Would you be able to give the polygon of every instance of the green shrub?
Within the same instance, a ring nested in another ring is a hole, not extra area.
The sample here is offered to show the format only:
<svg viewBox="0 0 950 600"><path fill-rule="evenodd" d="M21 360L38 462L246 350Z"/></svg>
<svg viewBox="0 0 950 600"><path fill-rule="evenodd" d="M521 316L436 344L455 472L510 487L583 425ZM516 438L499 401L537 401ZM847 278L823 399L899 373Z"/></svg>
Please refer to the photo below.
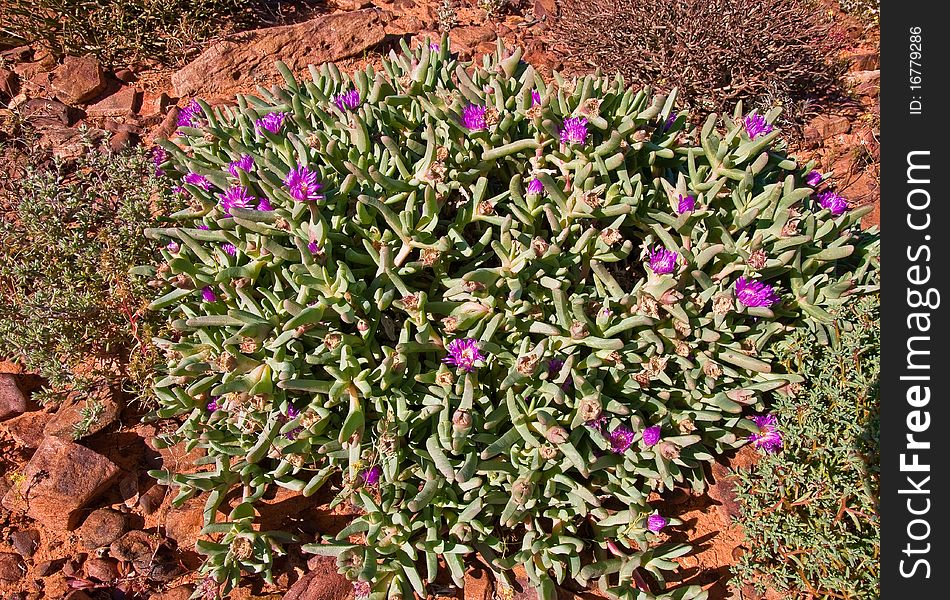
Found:
<svg viewBox="0 0 950 600"><path fill-rule="evenodd" d="M739 100L753 107L784 104L786 119L800 120L814 102L836 92L838 68L832 64L840 49L829 43L830 18L810 0L762 0L752 3L745 0L637 0L577 0L562 4L562 17L553 25L567 64L584 72L596 66L608 72L618 71L639 85L655 85L664 89L677 88L687 104L701 111L729 111Z"/></svg>
<svg viewBox="0 0 950 600"><path fill-rule="evenodd" d="M763 591L770 586L789 597L801 594L817 598L879 598L880 565L879 474L880 469L879 426L880 322L878 298L872 295L835 312L837 327L842 330L840 344L835 348L820 343L805 332L796 332L779 358L789 372L801 374L805 380L799 393L781 398L773 409L783 433L784 451L765 457L753 467L737 471L737 495L742 509L738 520L744 528L751 548L736 565L738 579Z"/></svg>
<svg viewBox="0 0 950 600"><path fill-rule="evenodd" d="M93 53L110 66L119 67L142 60L153 59L173 64L195 49L197 44L231 28L248 27L260 19L261 0L5 0L3 26L5 33L46 48L56 55Z"/></svg>
<svg viewBox="0 0 950 600"><path fill-rule="evenodd" d="M502 581L520 564L545 599L554 597L554 582L594 583L619 598L651 599L688 546L666 543L654 533L665 524L648 503L649 493L682 485L704 488L703 465L757 429L746 416L772 391L801 378L774 371L770 343L806 321L831 323L826 309L877 286L868 279L878 242L851 235L865 209L822 208L802 179L808 170L786 156L764 117L709 119L701 132L684 132L686 116L673 113L673 99L597 77L546 83L514 53L501 49L472 69L452 58L444 38L438 50L428 44L346 77L333 64L311 69L312 81L298 80L281 64L287 85L215 110L198 101L187 111L164 168L181 181L192 207L176 215L181 225L147 232L171 246L160 274L170 286L152 307L169 307L177 338L155 340L169 355L168 376L157 382L158 417L177 417L182 425L161 441L204 448L208 470L198 474L153 473L180 489L176 502L208 491L206 515L213 522L231 490L243 490L227 521L209 523L198 549L208 556L204 569L228 590L243 572L270 574L270 558L289 537L253 531L254 503L274 484L310 495L328 482L365 512L336 537L304 545L306 551L336 556L342 572L372 588L372 596L424 594L442 560L461 586L464 557L478 552ZM702 598L706 594L696 586L660 593L661 598Z"/></svg>
<svg viewBox="0 0 950 600"><path fill-rule="evenodd" d="M156 315L147 315L144 310L154 292L128 275L131 267L155 259L156 250L142 236L143 229L160 223L154 216L168 211L149 156L141 151L119 154L98 150L91 145L75 165L52 161L43 166L35 164L7 190L11 209L0 218L0 355L22 360L26 367L49 379L52 393L86 388L106 382L119 385L128 384L135 394L151 387L149 372L155 357L149 343Z"/></svg>

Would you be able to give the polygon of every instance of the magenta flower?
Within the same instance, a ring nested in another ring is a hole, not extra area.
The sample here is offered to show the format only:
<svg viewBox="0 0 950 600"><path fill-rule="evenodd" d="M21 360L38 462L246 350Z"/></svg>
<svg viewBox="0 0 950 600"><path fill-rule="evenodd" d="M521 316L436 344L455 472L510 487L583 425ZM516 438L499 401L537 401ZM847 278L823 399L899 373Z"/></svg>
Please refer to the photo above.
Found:
<svg viewBox="0 0 950 600"><path fill-rule="evenodd" d="M210 286L205 286L202 290L202 298L207 302L216 302L217 298L214 292Z"/></svg>
<svg viewBox="0 0 950 600"><path fill-rule="evenodd" d="M368 469L363 470L359 475L359 481L368 486L374 486L378 484L383 472L380 466L376 465Z"/></svg>
<svg viewBox="0 0 950 600"><path fill-rule="evenodd" d="M643 443L647 446L653 446L660 441L662 429L658 424L644 429L642 436Z"/></svg>
<svg viewBox="0 0 950 600"><path fill-rule="evenodd" d="M172 193L176 195L185 196L189 194L188 190L182 186L177 185L172 187Z"/></svg>
<svg viewBox="0 0 950 600"><path fill-rule="evenodd" d="M236 247L232 244L228 243L221 244L221 249L227 254L231 256L236 256L237 251Z"/></svg>
<svg viewBox="0 0 950 600"><path fill-rule="evenodd" d="M256 199L248 193L247 187L239 186L233 186L220 195L219 193L219 204L226 215L230 216L230 210L235 207L245 209L249 208Z"/></svg>
<svg viewBox="0 0 950 600"><path fill-rule="evenodd" d="M257 206L257 210L262 211L272 211L273 209L272 205L269 202L267 198L260 198Z"/></svg>
<svg viewBox="0 0 950 600"><path fill-rule="evenodd" d="M211 188L211 182L204 176L194 172L190 172L183 177L184 183L195 186L207 191Z"/></svg>
<svg viewBox="0 0 950 600"><path fill-rule="evenodd" d="M813 170L806 175L806 182L809 186L814 187L818 185L823 179L822 175L819 171Z"/></svg>
<svg viewBox="0 0 950 600"><path fill-rule="evenodd" d="M735 291L736 299L744 305L748 307L769 307L780 301L780 297L770 285L754 280L748 279L744 276L740 276L737 280L735 286Z"/></svg>
<svg viewBox="0 0 950 600"><path fill-rule="evenodd" d="M823 192L817 196L819 205L823 208L829 209L833 216L839 216L848 210L848 203L846 199L833 191L828 190L828 191Z"/></svg>
<svg viewBox="0 0 950 600"><path fill-rule="evenodd" d="M308 249L312 255L316 255L321 253L322 251L321 247L314 241L308 242Z"/></svg>
<svg viewBox="0 0 950 600"><path fill-rule="evenodd" d="M540 179L534 177L529 183L527 187L527 193L532 194L542 194L544 191L544 186Z"/></svg>
<svg viewBox="0 0 950 600"><path fill-rule="evenodd" d="M625 426L621 425L607 435L607 439L610 444L611 451L616 454L622 454L631 446L635 435L634 432Z"/></svg>
<svg viewBox="0 0 950 600"><path fill-rule="evenodd" d="M200 124L200 118L203 113L201 106L198 104L197 100L193 99L184 107L179 110L177 121L177 127L198 127Z"/></svg>
<svg viewBox="0 0 950 600"><path fill-rule="evenodd" d="M759 429L759 433L749 435L749 439L757 449L763 450L768 453L773 453L779 450L783 445L783 441L782 436L778 428L777 419L773 414L766 414L752 417L752 420Z"/></svg>
<svg viewBox="0 0 950 600"><path fill-rule="evenodd" d="M693 196L689 195L685 196L679 194L678 198L677 213L682 214L687 213L695 211L696 207L696 200Z"/></svg>
<svg viewBox="0 0 950 600"><path fill-rule="evenodd" d="M588 136L587 119L583 117L574 117L565 119L563 127L560 134L560 140L562 144L582 144L586 142Z"/></svg>
<svg viewBox="0 0 950 600"><path fill-rule="evenodd" d="M768 134L773 131L773 127L767 123L765 118L761 115L755 114L750 114L745 117L744 122L745 128L750 138L754 139L760 135Z"/></svg>
<svg viewBox="0 0 950 600"><path fill-rule="evenodd" d="M440 51L440 46L439 44L435 42L431 42L428 47L432 51Z"/></svg>
<svg viewBox="0 0 950 600"><path fill-rule="evenodd" d="M151 152L151 156L155 169L154 173L156 177L163 176L165 173L161 166L168 158L168 152L161 146L154 146Z"/></svg>
<svg viewBox="0 0 950 600"><path fill-rule="evenodd" d="M655 274L660 275L672 273L676 268L677 262L679 257L678 253L669 250L661 246L657 245L650 251L650 255L649 267Z"/></svg>
<svg viewBox="0 0 950 600"><path fill-rule="evenodd" d="M197 226L198 229L205 230L209 230L209 226L204 224L201 224Z"/></svg>
<svg viewBox="0 0 950 600"><path fill-rule="evenodd" d="M265 130L273 134L277 134L280 130L284 121L288 117L287 113L271 112L256 120L256 126L258 130Z"/></svg>
<svg viewBox="0 0 950 600"><path fill-rule="evenodd" d="M292 406L288 406L286 414L288 421L295 419L300 415L300 411L291 405Z"/></svg>
<svg viewBox="0 0 950 600"><path fill-rule="evenodd" d="M673 113L668 116L665 122L663 128L663 132L667 132L675 122L677 118L677 113Z"/></svg>
<svg viewBox="0 0 950 600"><path fill-rule="evenodd" d="M654 512L653 514L649 515L647 523L647 529L654 533L658 533L667 526L669 521L658 513Z"/></svg>
<svg viewBox="0 0 950 600"><path fill-rule="evenodd" d="M486 359L477 346L477 341L473 338L466 338L452 340L447 347L448 355L443 360L444 363L457 367L467 372L472 372L476 366L475 363Z"/></svg>
<svg viewBox="0 0 950 600"><path fill-rule="evenodd" d="M359 92L354 88L346 92L338 95L335 97L334 102L339 109L344 112L348 109L352 110L359 106L361 100Z"/></svg>
<svg viewBox="0 0 950 600"><path fill-rule="evenodd" d="M180 246L177 242L173 241L170 241L166 246L169 251L173 253L178 253L180 250Z"/></svg>
<svg viewBox="0 0 950 600"><path fill-rule="evenodd" d="M209 401L207 405L207 409L212 412L213 412L220 409L221 408L219 404L217 402L218 398L214 397Z"/></svg>
<svg viewBox="0 0 950 600"><path fill-rule="evenodd" d="M463 109L462 122L463 126L472 131L479 131L487 129L485 116L486 108L483 106L479 106L474 104L470 104Z"/></svg>
<svg viewBox="0 0 950 600"><path fill-rule="evenodd" d="M246 173L250 173L254 166L253 156L244 154L237 160L229 163L228 168L229 173L235 178L239 177L238 171L240 170Z"/></svg>
<svg viewBox="0 0 950 600"><path fill-rule="evenodd" d="M321 200L325 197L317 192L323 187L317 180L317 172L309 169L305 166L298 164L297 168L290 171L284 182L288 189L291 196L298 201L314 201Z"/></svg>
<svg viewBox="0 0 950 600"><path fill-rule="evenodd" d="M531 106L533 107L541 104L541 93L537 90L532 90L531 94L532 102Z"/></svg>

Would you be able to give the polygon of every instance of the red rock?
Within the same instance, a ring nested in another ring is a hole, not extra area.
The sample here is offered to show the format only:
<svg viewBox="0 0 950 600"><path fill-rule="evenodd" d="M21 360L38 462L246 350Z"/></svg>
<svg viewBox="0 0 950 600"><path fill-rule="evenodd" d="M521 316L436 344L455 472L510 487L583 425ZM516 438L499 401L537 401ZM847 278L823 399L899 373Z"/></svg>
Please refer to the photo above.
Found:
<svg viewBox="0 0 950 600"><path fill-rule="evenodd" d="M21 110L24 120L30 122L34 127L39 128L55 126L68 126L75 120L73 111L68 107L62 103L55 100L43 99L29 99L22 105Z"/></svg>
<svg viewBox="0 0 950 600"><path fill-rule="evenodd" d="M122 82L129 83L133 82L137 79L134 72L128 68L117 70L114 74L116 79Z"/></svg>
<svg viewBox="0 0 950 600"><path fill-rule="evenodd" d="M125 514L110 508L100 508L90 513L77 531L79 537L84 547L90 550L109 545L128 531L128 519Z"/></svg>
<svg viewBox="0 0 950 600"><path fill-rule="evenodd" d="M167 491L167 487L162 485L154 485L139 497L138 503L145 515L150 515L157 511L166 497Z"/></svg>
<svg viewBox="0 0 950 600"><path fill-rule="evenodd" d="M116 561L112 559L90 558L84 564L84 570L87 578L94 579L104 583L110 583L119 578L119 573Z"/></svg>
<svg viewBox="0 0 950 600"><path fill-rule="evenodd" d="M3 496L2 505L10 511L25 511L27 515L51 529L70 529L75 522L80 510L112 484L120 473L118 467L106 458L89 449L74 443L54 437L49 437L44 440L22 471L23 480Z"/></svg>
<svg viewBox="0 0 950 600"><path fill-rule="evenodd" d="M1 51L0 52L0 56L9 63L21 63L27 61L33 53L32 48L28 45L23 45Z"/></svg>
<svg viewBox="0 0 950 600"><path fill-rule="evenodd" d="M14 440L19 445L25 448L36 448L41 443L45 436L43 429L49 420L50 415L43 411L26 412L3 423L0 427L6 431Z"/></svg>
<svg viewBox="0 0 950 600"><path fill-rule="evenodd" d="M127 86L123 86L116 92L100 100L86 108L86 113L88 117L95 117L99 118L108 117L125 117L130 116L137 112L141 104L141 95L139 91L134 88Z"/></svg>
<svg viewBox="0 0 950 600"><path fill-rule="evenodd" d="M83 57L77 57L67 56L64 60L63 64L56 68L53 74L52 88L57 92L57 98L68 104L81 104L93 99L104 90L107 84L101 65L95 57L88 55Z"/></svg>
<svg viewBox="0 0 950 600"><path fill-rule="evenodd" d="M450 43L450 47L453 52L458 52L464 54L470 54L480 43L494 41L496 38L496 34L493 28L489 25L474 25L454 28L449 32Z"/></svg>
<svg viewBox="0 0 950 600"><path fill-rule="evenodd" d="M327 4L331 7L346 11L350 11L357 10L371 6L372 2L369 0L327 0Z"/></svg>
<svg viewBox="0 0 950 600"><path fill-rule="evenodd" d="M121 561L131 563L134 569L141 573L146 574L156 562L155 558L162 540L158 535L148 533L138 530L131 530L109 545L109 556Z"/></svg>
<svg viewBox="0 0 950 600"><path fill-rule="evenodd" d="M5 68L0 68L0 97L12 98L14 96L19 92L19 76L14 72Z"/></svg>
<svg viewBox="0 0 950 600"><path fill-rule="evenodd" d="M0 552L0 582L14 582L20 580L26 572L26 568L21 558L17 554L5 552Z"/></svg>
<svg viewBox="0 0 950 600"><path fill-rule="evenodd" d="M50 150L54 156L64 161L72 161L87 152L88 147L85 140L89 140L94 143L100 140L103 136L102 130L91 128L86 130L85 135L77 129L59 126L45 128L39 140L39 145Z"/></svg>
<svg viewBox="0 0 950 600"><path fill-rule="evenodd" d="M558 16L558 8L556 0L534 0L533 5L533 11L536 17L541 18L548 17L553 18Z"/></svg>
<svg viewBox="0 0 950 600"><path fill-rule="evenodd" d="M36 74L50 72L48 66L40 62L22 62L13 65L13 70L22 82L32 79Z"/></svg>
<svg viewBox="0 0 950 600"><path fill-rule="evenodd" d="M39 531L32 529L17 531L10 535L11 542L14 548L23 558L31 558L39 546L40 540L40 536Z"/></svg>
<svg viewBox="0 0 950 600"><path fill-rule="evenodd" d="M850 129L850 121L847 117L841 116L832 116L822 115L815 118L809 125L815 129L820 137L824 140L840 134L847 133Z"/></svg>
<svg viewBox="0 0 950 600"><path fill-rule="evenodd" d="M861 71L876 70L880 69L880 52L874 52L872 53L868 53L856 54L849 57L848 58L851 63L850 70L855 71Z"/></svg>
<svg viewBox="0 0 950 600"><path fill-rule="evenodd" d="M203 515L205 502L196 498L191 498L183 503L180 507L172 507L167 513L165 535L176 542L179 548L186 549L193 549L200 536L200 531L204 525Z"/></svg>
<svg viewBox="0 0 950 600"><path fill-rule="evenodd" d="M182 97L198 95L208 96L233 91L249 83L279 75L273 63L278 57L292 70L304 69L308 64L319 64L359 55L365 50L381 43L386 37L384 25L392 18L391 13L368 9L324 15L302 23L245 32L229 36L211 45L189 64L171 76L176 96Z"/></svg>
<svg viewBox="0 0 950 600"><path fill-rule="evenodd" d="M338 572L335 558L322 556L309 559L308 564L311 571L294 583L284 595L282 600L345 600L353 596L353 584Z"/></svg>
<svg viewBox="0 0 950 600"><path fill-rule="evenodd" d="M16 378L8 374L0 374L0 421L14 417L26 411L27 407L26 399L17 385Z"/></svg>
<svg viewBox="0 0 950 600"><path fill-rule="evenodd" d="M88 395L81 395L77 393L70 394L50 420L43 431L48 436L55 436L70 440L78 440L102 431L117 419L121 411L121 407L109 390L102 390ZM91 411L99 416L93 421L88 422L82 411ZM82 423L82 431L76 428Z"/></svg>

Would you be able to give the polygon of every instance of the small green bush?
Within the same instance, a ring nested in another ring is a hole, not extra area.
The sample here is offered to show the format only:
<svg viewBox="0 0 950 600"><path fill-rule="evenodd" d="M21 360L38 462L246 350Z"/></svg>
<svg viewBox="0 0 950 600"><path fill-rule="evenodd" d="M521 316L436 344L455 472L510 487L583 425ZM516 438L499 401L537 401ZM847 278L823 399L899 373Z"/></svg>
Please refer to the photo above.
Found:
<svg viewBox="0 0 950 600"><path fill-rule="evenodd" d="M696 585L665 591L664 574L689 547L656 536L669 522L649 505L649 493L682 485L704 489L704 465L758 429L748 417L773 391L801 378L778 370L770 345L807 322L831 336L829 308L871 290L877 240L853 235L864 209L850 210L839 196L818 196L802 182L809 168L786 156L770 123L777 113L708 119L701 131L686 131L687 115L674 113L674 97L629 89L620 78L543 79L514 52L500 48L477 66L457 63L444 39L346 76L333 65L311 68L311 80L300 80L279 64L287 84L214 110L198 100L187 108L164 167L181 185L192 206L175 216L180 225L147 232L170 246L154 275L169 283L152 307L169 309L176 337L154 341L169 354L168 375L156 383L157 417L178 418L181 426L160 441L204 448L206 470L196 474L153 473L179 489L177 502L207 491L204 570L227 591L244 572L270 576L272 557L290 536L254 530L254 503L274 485L311 495L329 482L338 492L333 503L351 501L365 512L337 536L304 545L306 551L336 556L340 570L372 591L370 598L424 596L442 563L461 587L465 557L478 552L502 582L520 564L543 598L555 598L555 583L571 579L625 599L706 597Z"/></svg>
<svg viewBox="0 0 950 600"><path fill-rule="evenodd" d="M736 568L739 581L763 590L769 586L790 597L873 599L879 597L880 555L879 482L880 462L879 431L880 322L878 296L869 296L835 312L837 328L842 331L838 347L824 345L805 332L795 333L780 357L789 372L802 374L804 382L799 393L779 399L773 410L783 432L784 450L765 457L752 468L737 471L737 495L742 509L738 520L745 529L751 550L742 557Z"/></svg>
<svg viewBox="0 0 950 600"><path fill-rule="evenodd" d="M155 315L147 315L144 310L153 291L129 275L129 268L155 259L155 249L143 237L142 231L159 223L155 215L168 212L150 157L141 151L119 154L96 149L91 144L75 165L55 161L29 167L24 177L9 183L10 211L0 216L0 345L0 355L21 360L27 368L49 379L51 393L88 388L105 382L120 385L129 384L132 393L146 392L151 384L149 372L156 355L147 342L155 332Z"/></svg>

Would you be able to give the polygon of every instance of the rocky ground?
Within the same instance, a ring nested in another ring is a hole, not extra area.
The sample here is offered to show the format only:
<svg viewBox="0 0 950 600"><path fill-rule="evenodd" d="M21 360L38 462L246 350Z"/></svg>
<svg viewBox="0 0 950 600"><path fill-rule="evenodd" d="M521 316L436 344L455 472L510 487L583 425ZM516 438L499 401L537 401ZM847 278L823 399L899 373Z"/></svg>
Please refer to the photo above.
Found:
<svg viewBox="0 0 950 600"><path fill-rule="evenodd" d="M196 457L180 448L157 449L149 442L161 425L140 423L141 412L123 403L121 394L101 393L102 412L75 440L76 424L83 420L81 399L72 398L54 410L33 404L30 396L43 382L11 363L0 363L0 598L7 599L147 597L164 600L186 599L200 582L194 572L201 559L192 549L201 529L203 500L193 498L177 508L171 505L175 492L153 482L147 470L191 468ZM431 0L332 0L325 10L300 23L232 35L216 41L181 69L105 70L93 57L69 57L60 62L28 46L0 51L0 107L0 136L17 136L24 126L35 131L39 144L66 160L82 152L82 136L105 140L115 150L172 134L180 106L196 95L216 104L278 81L273 61L280 58L296 71L330 60L350 69L378 59L403 39L411 45L439 36L441 3ZM842 61L847 61L849 100L808 122L794 150L799 157L816 157L823 171L834 171L839 190L855 204L879 204L879 55L877 34L838 14ZM683 567L676 582L698 583L710 590L710 598L754 598L754 593L731 586L729 568L743 553L744 535L733 522L736 510L725 463L712 469L716 484L702 497L676 492L665 499L669 511L685 521L669 535L679 540L691 540L697 550L679 560ZM481 9L459 8L450 35L452 49L467 57L493 50L497 39L526 47L526 59L546 72L563 67L551 48L550 26L561 10L557 0L529 0L520 13L489 21ZM275 565L275 585L250 580L232 598L342 599L352 597L352 587L337 574L334 562L293 552ZM266 526L307 534L340 530L349 519L345 511L328 511L326 498L303 498L279 491L260 511ZM495 598L495 590L484 570L474 567L464 598ZM21 161L9 154L0 158L0 180L16 176ZM755 456L741 451L730 464L748 465ZM589 592L563 590L564 597L593 597ZM865 225L879 224L878 209L866 217ZM446 586L443 596L463 596ZM518 597L534 597L528 589Z"/></svg>

